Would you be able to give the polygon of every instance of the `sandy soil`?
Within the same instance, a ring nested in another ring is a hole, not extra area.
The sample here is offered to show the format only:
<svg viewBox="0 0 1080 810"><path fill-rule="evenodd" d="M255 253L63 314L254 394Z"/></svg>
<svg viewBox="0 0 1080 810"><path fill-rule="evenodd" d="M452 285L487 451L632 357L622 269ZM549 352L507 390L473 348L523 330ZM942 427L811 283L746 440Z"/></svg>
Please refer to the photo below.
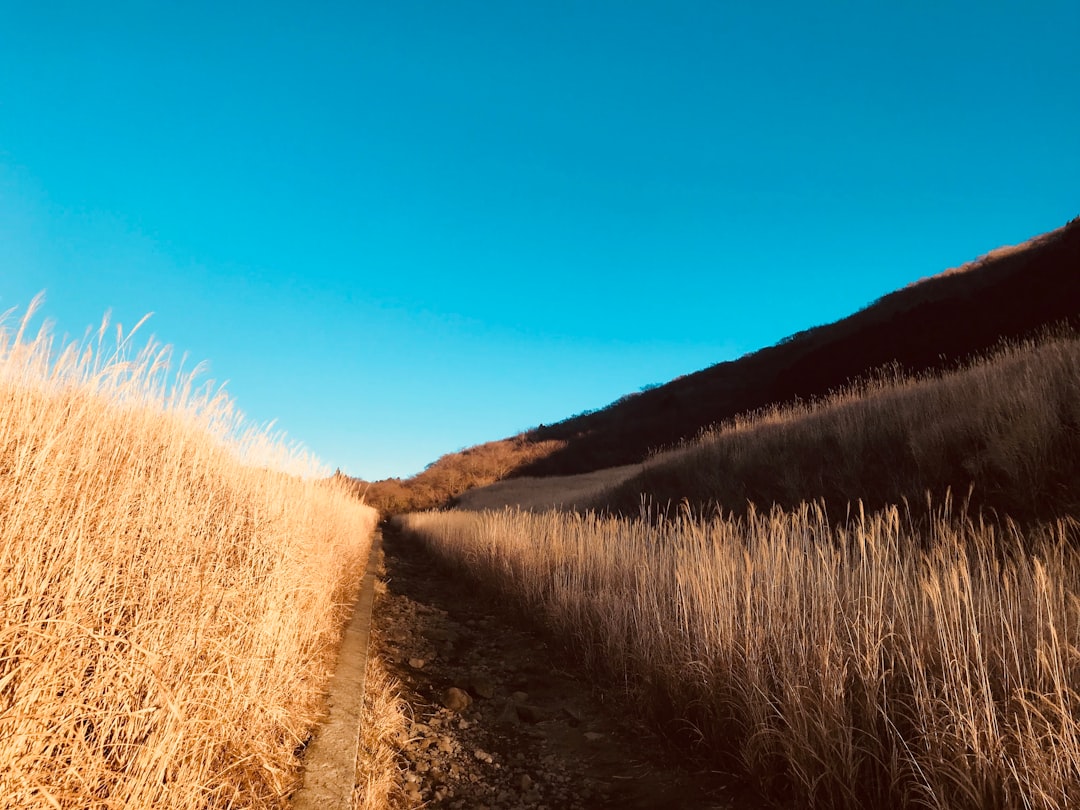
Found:
<svg viewBox="0 0 1080 810"><path fill-rule="evenodd" d="M620 484L641 471L642 464L634 464L575 475L540 478L525 477L505 479L489 486L466 491L456 499L455 508L471 511L478 511L486 509L501 509L507 506L515 506L527 510L563 509L570 512L576 508L586 508L598 500L605 491Z"/></svg>
<svg viewBox="0 0 1080 810"><path fill-rule="evenodd" d="M761 807L761 801L735 787L736 781L728 775L707 771L635 720L632 711L607 697L554 645L536 631L507 620L505 608L471 584L446 578L420 548L391 531L385 533L386 584L375 603L373 644L402 684L413 715L410 728L400 741L408 806L484 809L538 808L685 808L689 809Z"/></svg>

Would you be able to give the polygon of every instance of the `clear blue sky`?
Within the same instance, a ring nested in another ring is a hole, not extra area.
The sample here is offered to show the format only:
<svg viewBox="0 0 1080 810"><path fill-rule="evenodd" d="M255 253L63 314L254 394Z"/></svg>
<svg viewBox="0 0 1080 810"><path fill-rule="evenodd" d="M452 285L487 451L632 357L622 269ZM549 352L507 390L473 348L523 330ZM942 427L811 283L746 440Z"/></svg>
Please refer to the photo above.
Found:
<svg viewBox="0 0 1080 810"><path fill-rule="evenodd" d="M446 452L605 404L630 391L760 348L798 330L843 316L898 286L1055 227L1080 213L1080 5L1076 1L867 3L585 2L136 2L0 2L0 309L25 305L43 288L59 331L79 335L108 309L125 325L152 311L151 332L210 367L253 421L276 423L333 467L367 478L412 474Z"/></svg>

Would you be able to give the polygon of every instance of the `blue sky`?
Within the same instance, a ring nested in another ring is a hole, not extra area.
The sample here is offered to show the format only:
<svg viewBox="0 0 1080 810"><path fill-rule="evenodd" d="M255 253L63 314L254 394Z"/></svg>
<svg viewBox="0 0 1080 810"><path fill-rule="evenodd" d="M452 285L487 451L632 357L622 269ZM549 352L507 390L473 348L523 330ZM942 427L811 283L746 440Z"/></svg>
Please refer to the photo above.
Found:
<svg viewBox="0 0 1080 810"><path fill-rule="evenodd" d="M79 335L108 309L126 325L153 311L148 330L211 368L254 422L272 421L332 466L365 478L412 474L444 453L606 404L622 395L769 344L793 332L841 317L899 286L1065 223L1080 212L1079 6L1075 1L1012 3L433 2L351 3L18 3L0 0L0 309L23 306L40 290L59 331Z"/></svg>

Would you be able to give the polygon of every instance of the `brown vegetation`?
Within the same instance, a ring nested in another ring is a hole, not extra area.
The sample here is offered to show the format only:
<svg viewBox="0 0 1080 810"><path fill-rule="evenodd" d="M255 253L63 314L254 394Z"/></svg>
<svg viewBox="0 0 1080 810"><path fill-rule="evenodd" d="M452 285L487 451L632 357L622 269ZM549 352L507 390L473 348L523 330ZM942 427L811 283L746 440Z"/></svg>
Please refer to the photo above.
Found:
<svg viewBox="0 0 1080 810"><path fill-rule="evenodd" d="M190 377L169 378L168 351L151 346L132 356L126 339L110 351L104 325L95 340L55 347L46 330L28 340L25 323L15 332L0 327L0 790L4 807L137 808L283 807L296 782L299 751L318 717L320 691L328 678L339 633L367 555L376 513L353 498L345 488L318 481L310 458L257 428L248 428L223 393L195 388Z"/></svg>
<svg viewBox="0 0 1080 810"><path fill-rule="evenodd" d="M937 513L920 533L895 507L833 528L822 511L805 505L792 512L750 513L742 518L644 520L549 512L430 513L398 517L401 525L462 574L487 583L546 623L589 664L625 689L634 706L664 721L679 718L724 767L734 759L786 804L829 807L1068 808L1080 794L1080 667L1080 553L1074 524L1057 523L1034 535Z"/></svg>
<svg viewBox="0 0 1080 810"><path fill-rule="evenodd" d="M849 504L860 500L869 508L922 500L925 492L970 494L970 508L992 510L1026 522L1080 514L1080 335L1061 334L1057 337L1007 346L983 361L946 375L906 379L894 372L846 388L816 402L777 407L729 421L683 448L647 461L639 475L593 501L591 505L637 515L643 494L661 504L684 501L699 509L713 506L741 512L751 503L764 510L775 504L791 508L806 500L827 503L834 518L842 518Z"/></svg>
<svg viewBox="0 0 1080 810"><path fill-rule="evenodd" d="M406 715L407 706L401 696L401 685L378 654L371 654L368 659L365 681L366 690L359 741L356 774L357 783L353 795L353 810L381 810L406 806L398 759L402 738L408 733L409 721Z"/></svg>
<svg viewBox="0 0 1080 810"><path fill-rule="evenodd" d="M385 514L391 514L428 509L443 505L470 489L486 486L507 476L521 466L558 450L563 444L559 441L533 441L524 436L490 442L442 456L417 475L405 480L395 478L369 483L355 479L351 480L354 491L363 496L365 501Z"/></svg>
<svg viewBox="0 0 1080 810"><path fill-rule="evenodd" d="M782 403L823 396L880 367L892 364L907 374L947 369L991 349L1005 339L1014 340L1034 336L1050 325L1068 321L1075 326L1080 315L1080 217L1057 231L1040 236L1017 248L988 257L889 294L872 305L835 323L804 331L777 344L731 362L722 363L620 401L600 411L571 419L527 434L532 440L562 440L566 447L518 468L515 474L533 476L575 473L641 461L652 451L678 444L712 425L752 411Z"/></svg>

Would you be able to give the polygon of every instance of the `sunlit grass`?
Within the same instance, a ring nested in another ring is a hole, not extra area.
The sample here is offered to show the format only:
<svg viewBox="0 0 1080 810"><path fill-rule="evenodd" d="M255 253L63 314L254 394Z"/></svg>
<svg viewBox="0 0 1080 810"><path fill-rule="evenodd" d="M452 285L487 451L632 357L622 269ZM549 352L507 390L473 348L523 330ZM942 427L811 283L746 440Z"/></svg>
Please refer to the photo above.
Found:
<svg viewBox="0 0 1080 810"><path fill-rule="evenodd" d="M57 343L46 328L32 336L10 317L0 330L0 793L5 807L281 807L299 777L297 755L315 722L343 622L368 551L376 513L325 480L309 455L260 428L248 426L225 394L169 370L169 351L151 344L139 350L104 328L81 342Z"/></svg>

